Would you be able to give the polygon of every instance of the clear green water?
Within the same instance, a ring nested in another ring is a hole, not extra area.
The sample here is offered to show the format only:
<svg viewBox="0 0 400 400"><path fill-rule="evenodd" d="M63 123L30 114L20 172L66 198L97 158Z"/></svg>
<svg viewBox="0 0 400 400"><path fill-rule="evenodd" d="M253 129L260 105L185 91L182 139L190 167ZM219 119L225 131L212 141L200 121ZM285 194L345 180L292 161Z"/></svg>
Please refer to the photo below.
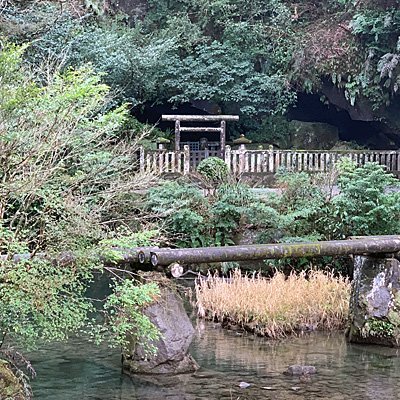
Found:
<svg viewBox="0 0 400 400"><path fill-rule="evenodd" d="M104 348L99 348L77 339L65 344L44 349L30 356L38 372L38 377L32 382L36 399L45 400L91 399L148 400L168 399L173 400L216 399L286 399L400 399L400 359L398 350L371 346L347 345L342 334L329 335L318 333L279 342L273 342L260 338L224 331L216 324L199 321L197 325L197 334L192 346L192 354L202 367L196 374L177 377L134 378L120 374L120 353ZM297 377L288 377L282 373L290 364L304 364L317 366L318 372L309 383L301 383ZM252 385L246 389L240 389L238 385L242 380Z"/></svg>

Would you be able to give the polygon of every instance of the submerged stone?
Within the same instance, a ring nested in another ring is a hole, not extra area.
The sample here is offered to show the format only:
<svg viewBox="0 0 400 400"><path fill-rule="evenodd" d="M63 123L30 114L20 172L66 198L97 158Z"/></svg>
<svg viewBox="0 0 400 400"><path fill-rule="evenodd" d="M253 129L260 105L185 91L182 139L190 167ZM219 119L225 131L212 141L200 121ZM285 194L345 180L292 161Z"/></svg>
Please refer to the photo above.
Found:
<svg viewBox="0 0 400 400"><path fill-rule="evenodd" d="M306 375L315 374L317 373L316 367L314 366L300 365L292 365L288 367L288 368L284 373L284 374L294 376Z"/></svg>

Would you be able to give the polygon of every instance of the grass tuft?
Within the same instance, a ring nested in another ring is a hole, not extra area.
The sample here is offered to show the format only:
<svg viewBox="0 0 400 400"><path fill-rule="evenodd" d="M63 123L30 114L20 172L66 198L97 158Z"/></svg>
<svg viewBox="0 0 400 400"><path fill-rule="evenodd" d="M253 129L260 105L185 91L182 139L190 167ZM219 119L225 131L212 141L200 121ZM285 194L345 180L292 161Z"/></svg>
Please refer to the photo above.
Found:
<svg viewBox="0 0 400 400"><path fill-rule="evenodd" d="M197 304L199 316L223 322L228 321L258 334L273 338L281 338L299 331L310 330L338 330L344 328L349 313L350 284L348 278L336 277L333 273L314 270L307 272L293 273L286 277L282 272L276 272L272 278L266 278L256 273L249 275L241 275L241 270L237 269L230 274L229 278L221 278L216 275L209 275L207 280L199 280L196 285Z"/></svg>

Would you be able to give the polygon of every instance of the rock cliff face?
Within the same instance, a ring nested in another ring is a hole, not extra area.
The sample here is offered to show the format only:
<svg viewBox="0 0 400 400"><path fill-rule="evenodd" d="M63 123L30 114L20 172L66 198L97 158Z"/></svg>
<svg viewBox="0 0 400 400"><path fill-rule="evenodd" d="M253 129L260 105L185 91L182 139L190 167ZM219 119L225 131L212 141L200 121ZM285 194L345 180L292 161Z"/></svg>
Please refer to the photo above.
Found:
<svg viewBox="0 0 400 400"><path fill-rule="evenodd" d="M352 120L355 121L374 122L379 121L382 126L382 130L380 133L381 138L377 138L377 142L387 142L384 147L390 147L390 142L397 143L400 141L400 102L393 99L393 102L387 107L382 107L375 109L367 98L363 97L359 98L354 105L351 105L349 101L345 98L344 90L336 87L330 84L325 83L322 88L322 94L327 98L330 103L339 109L347 112Z"/></svg>

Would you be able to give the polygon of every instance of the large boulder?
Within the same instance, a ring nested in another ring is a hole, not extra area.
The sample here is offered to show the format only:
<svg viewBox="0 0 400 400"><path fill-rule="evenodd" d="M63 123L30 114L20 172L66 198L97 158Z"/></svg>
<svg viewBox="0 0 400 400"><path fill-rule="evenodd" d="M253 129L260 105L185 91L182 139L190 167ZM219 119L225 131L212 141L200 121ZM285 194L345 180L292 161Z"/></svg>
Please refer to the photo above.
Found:
<svg viewBox="0 0 400 400"><path fill-rule="evenodd" d="M144 312L155 326L159 329L162 336L154 345L157 349L157 354L149 359L146 355L142 346L132 346L131 351L123 355L123 368L125 372L132 374L172 374L191 373L198 369L198 365L188 352L188 349L194 336L194 329L190 320L183 306L182 300L179 296L173 289L165 287L161 289L162 294L161 298L157 303L148 307Z"/></svg>
<svg viewBox="0 0 400 400"><path fill-rule="evenodd" d="M350 342L361 343L367 343L394 346L400 346L400 264L398 260L394 258L382 258L371 256L356 256L354 264L354 275L350 310L349 327L347 333L348 338Z"/></svg>
<svg viewBox="0 0 400 400"><path fill-rule="evenodd" d="M339 135L338 128L329 124L317 122L307 122L295 120L290 121L291 142L291 146L296 149L303 149L307 150L328 149L332 148L339 139Z"/></svg>

